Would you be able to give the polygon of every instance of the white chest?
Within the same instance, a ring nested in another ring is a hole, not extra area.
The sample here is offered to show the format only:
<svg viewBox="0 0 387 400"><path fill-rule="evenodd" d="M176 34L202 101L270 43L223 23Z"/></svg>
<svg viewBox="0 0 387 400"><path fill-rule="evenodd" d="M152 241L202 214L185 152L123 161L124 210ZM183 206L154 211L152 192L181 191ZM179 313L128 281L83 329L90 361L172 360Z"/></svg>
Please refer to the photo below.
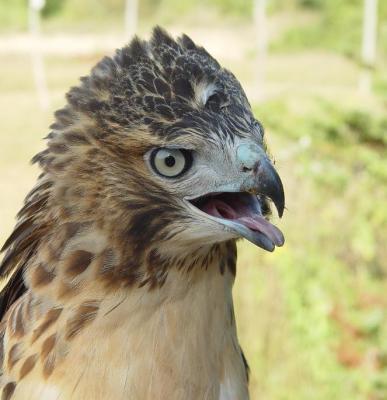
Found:
<svg viewBox="0 0 387 400"><path fill-rule="evenodd" d="M179 290L167 287L144 294L141 290L115 296L102 302L97 318L68 344L68 353L55 369L48 383L37 374L31 374L25 381L18 384L15 393L15 400L27 399L36 400L74 400L129 400L165 399L172 400L248 400L248 395L245 371L236 335L235 323L231 310L232 303L231 292L232 278L215 272L209 272L206 279L178 285ZM176 285L177 278L172 281Z"/></svg>

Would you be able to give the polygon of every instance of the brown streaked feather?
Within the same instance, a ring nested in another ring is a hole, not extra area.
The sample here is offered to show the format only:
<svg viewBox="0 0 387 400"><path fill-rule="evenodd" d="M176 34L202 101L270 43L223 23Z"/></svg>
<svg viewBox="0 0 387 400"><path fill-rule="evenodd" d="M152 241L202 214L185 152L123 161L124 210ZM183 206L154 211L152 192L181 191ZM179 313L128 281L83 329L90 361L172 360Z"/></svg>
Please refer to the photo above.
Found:
<svg viewBox="0 0 387 400"><path fill-rule="evenodd" d="M3 318L7 311L16 300L25 293L26 289L23 279L23 270L24 269L20 268L14 271L14 272L0 292L0 318Z"/></svg>
<svg viewBox="0 0 387 400"><path fill-rule="evenodd" d="M0 279L9 279L0 292L0 321L8 309L26 290L23 279L24 270L40 243L43 237L45 237L50 228L50 224L46 222L48 207L49 192L52 186L52 182L45 180L45 176L41 174L40 178L44 181L37 184L26 197L25 204L18 214L19 221L14 230L1 248L0 252L6 252L0 264Z"/></svg>
<svg viewBox="0 0 387 400"><path fill-rule="evenodd" d="M1 249L0 248L0 252L3 252L15 243L21 242L21 241L33 231L35 227L33 226L34 217L30 217L30 218L20 221L15 227L13 232L12 233L5 242ZM1 275L6 274L6 270L2 270L0 271Z"/></svg>
<svg viewBox="0 0 387 400"><path fill-rule="evenodd" d="M47 312L43 320L39 326L33 331L31 341L33 343L40 338L41 335L52 325L57 321L61 314L63 310L60 308L55 308L57 309L52 309Z"/></svg>
<svg viewBox="0 0 387 400"><path fill-rule="evenodd" d="M2 366L4 361L4 342L5 330L6 326L5 322L1 322L0 325L0 366ZM1 368L0 370L1 372Z"/></svg>
<svg viewBox="0 0 387 400"><path fill-rule="evenodd" d="M81 304L78 308L75 313L67 322L65 336L67 340L71 339L77 335L81 330L84 327L90 323L96 318L99 307L99 301L87 301Z"/></svg>
<svg viewBox="0 0 387 400"><path fill-rule="evenodd" d="M26 359L20 369L19 376L19 380L23 379L27 374L31 372L35 365L38 359L38 355L37 354L33 354Z"/></svg>
<svg viewBox="0 0 387 400"><path fill-rule="evenodd" d="M13 345L8 354L8 369L11 370L16 363L20 360L23 354L22 350L21 349L21 344L19 343L15 343L17 344Z"/></svg>
<svg viewBox="0 0 387 400"><path fill-rule="evenodd" d="M2 391L2 395L1 400L11 400L16 386L16 383L14 382L8 382L4 387Z"/></svg>
<svg viewBox="0 0 387 400"><path fill-rule="evenodd" d="M32 248L36 248L41 238L45 236L43 235L49 231L48 226L42 226L34 227L30 227L19 236L13 243L12 247L9 247L4 257L0 266L0 277L7 277L18 265L21 261L25 261L26 254L29 254Z"/></svg>

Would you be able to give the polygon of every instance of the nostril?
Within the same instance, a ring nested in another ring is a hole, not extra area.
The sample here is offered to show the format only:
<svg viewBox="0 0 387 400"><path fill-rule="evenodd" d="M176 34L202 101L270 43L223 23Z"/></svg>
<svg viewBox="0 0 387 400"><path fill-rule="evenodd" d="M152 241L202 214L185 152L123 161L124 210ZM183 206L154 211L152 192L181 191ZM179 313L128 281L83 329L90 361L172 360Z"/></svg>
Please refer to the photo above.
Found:
<svg viewBox="0 0 387 400"><path fill-rule="evenodd" d="M259 162L265 158L265 154L263 149L255 143L244 143L239 145L237 149L237 154L236 154L238 162L240 163L240 167L242 172L247 173L253 171L257 172L259 168Z"/></svg>
<svg viewBox="0 0 387 400"><path fill-rule="evenodd" d="M242 168L242 172L250 172L252 171L257 172L259 168L260 164L260 161L256 161L252 167L248 167L244 165Z"/></svg>

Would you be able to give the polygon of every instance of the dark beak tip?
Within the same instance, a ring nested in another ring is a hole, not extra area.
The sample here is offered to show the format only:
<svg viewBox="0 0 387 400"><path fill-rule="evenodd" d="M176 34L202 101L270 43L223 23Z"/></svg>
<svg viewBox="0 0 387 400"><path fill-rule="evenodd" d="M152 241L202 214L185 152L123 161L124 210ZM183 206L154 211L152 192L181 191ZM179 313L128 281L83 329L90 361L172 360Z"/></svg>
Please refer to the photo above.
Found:
<svg viewBox="0 0 387 400"><path fill-rule="evenodd" d="M279 218L282 218L285 208L285 202L284 193L281 185L281 190L277 191L276 195L270 197L274 204L278 214Z"/></svg>
<svg viewBox="0 0 387 400"><path fill-rule="evenodd" d="M281 179L279 175L272 164L268 161L263 164L262 173L260 178L263 185L261 188L261 193L265 195L272 200L277 210L279 218L282 218L284 212L285 206L285 197L283 185Z"/></svg>
<svg viewBox="0 0 387 400"><path fill-rule="evenodd" d="M277 206L277 210L279 218L282 218L283 216L285 207L284 204L281 204L278 208Z"/></svg>

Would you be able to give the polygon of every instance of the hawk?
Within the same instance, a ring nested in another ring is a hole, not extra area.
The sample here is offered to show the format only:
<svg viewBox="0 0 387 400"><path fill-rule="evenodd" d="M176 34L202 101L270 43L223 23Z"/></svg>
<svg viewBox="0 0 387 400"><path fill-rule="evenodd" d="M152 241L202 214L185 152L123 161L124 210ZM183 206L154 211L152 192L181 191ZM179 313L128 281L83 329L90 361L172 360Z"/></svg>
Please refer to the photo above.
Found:
<svg viewBox="0 0 387 400"><path fill-rule="evenodd" d="M43 170L19 213L16 227L2 248L5 254L0 267L1 277L9 279L1 292L0 359L0 391L2 400L133 400L156 399L181 400L248 400L248 367L238 341L233 308L232 288L236 272L236 239L243 238L268 251L284 244L283 234L268 219L272 202L281 218L284 210L284 193L281 181L266 150L263 127L254 117L245 93L236 78L185 34L175 40L157 26L148 42L137 38L110 57L103 58L82 81L68 92L66 106L55 113L55 121L47 138L47 148L32 158Z"/></svg>

